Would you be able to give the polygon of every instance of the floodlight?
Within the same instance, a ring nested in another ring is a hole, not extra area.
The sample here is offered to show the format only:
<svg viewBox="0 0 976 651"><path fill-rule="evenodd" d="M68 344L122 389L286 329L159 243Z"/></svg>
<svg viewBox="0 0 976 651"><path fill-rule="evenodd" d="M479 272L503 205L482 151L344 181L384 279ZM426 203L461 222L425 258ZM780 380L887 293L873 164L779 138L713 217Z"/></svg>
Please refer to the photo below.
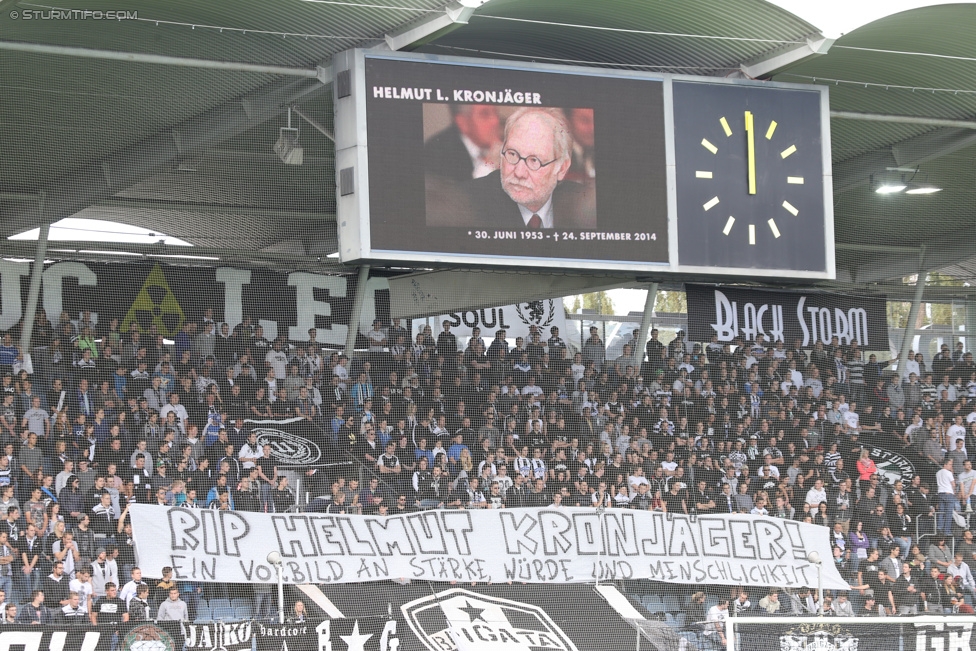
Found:
<svg viewBox="0 0 976 651"><path fill-rule="evenodd" d="M941 191L943 189L930 184L912 185L906 190L906 194L913 195L927 195L936 193Z"/></svg>
<svg viewBox="0 0 976 651"><path fill-rule="evenodd" d="M304 156L302 147L299 142L299 129L291 127L291 110L289 107L287 126L279 128L279 139L274 143L273 149L283 163L287 165L302 165Z"/></svg>

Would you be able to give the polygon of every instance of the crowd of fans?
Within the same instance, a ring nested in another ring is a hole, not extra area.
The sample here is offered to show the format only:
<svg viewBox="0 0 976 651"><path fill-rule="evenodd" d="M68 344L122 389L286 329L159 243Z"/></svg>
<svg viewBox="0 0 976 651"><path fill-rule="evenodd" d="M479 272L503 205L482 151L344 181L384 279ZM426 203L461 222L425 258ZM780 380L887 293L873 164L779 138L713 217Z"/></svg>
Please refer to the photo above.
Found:
<svg viewBox="0 0 976 651"><path fill-rule="evenodd" d="M9 332L0 343L0 515L0 588L26 602L62 559L69 578L112 557L125 575L134 565L127 505L143 503L271 512L296 508L297 499L271 453L246 427L246 419L299 418L332 456L359 460L366 472L337 476L311 467L302 473L311 511L391 514L429 508L517 508L522 506L628 508L684 513L753 513L810 522L830 528L836 565L862 596L894 612L917 606L952 608L950 588L976 594L970 568L976 561L976 547L964 527L976 481L968 451L976 449L976 367L970 354L944 348L927 368L922 355L913 355L896 373L854 344L818 343L811 349L763 340L689 344L681 331L665 346L654 329L645 344L635 334L620 356L611 360L595 326L577 352L552 328L546 333L535 327L512 344L502 329L487 343L478 330L461 343L445 321L436 337L429 326L412 335L400 321L376 322L365 336L370 350L351 359L318 343L314 328L306 341L269 340L249 317L233 328L216 321L209 309L199 320L188 320L170 345L151 327L143 333L135 322L123 333L119 319L62 316L54 325L40 311L33 327L31 366ZM915 458L917 473L894 481L876 467L875 444ZM919 535L938 531L962 557L961 563ZM200 586L186 585L181 593L200 595ZM906 577L918 583L902 590Z"/></svg>

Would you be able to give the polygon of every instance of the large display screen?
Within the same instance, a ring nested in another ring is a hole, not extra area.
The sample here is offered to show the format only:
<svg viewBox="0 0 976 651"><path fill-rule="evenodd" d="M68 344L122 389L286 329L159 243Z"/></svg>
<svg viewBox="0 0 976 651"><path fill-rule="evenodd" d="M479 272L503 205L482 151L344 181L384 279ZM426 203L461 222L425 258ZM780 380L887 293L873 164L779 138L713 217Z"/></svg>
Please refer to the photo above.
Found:
<svg viewBox="0 0 976 651"><path fill-rule="evenodd" d="M829 142L819 105L826 92L818 87L791 91L779 84L766 87L653 74L354 50L335 57L335 107L340 255L344 262L370 261L524 266L605 270L738 273L833 278L832 219L824 201L829 187L829 159L812 145ZM729 182L756 173L746 160L747 137L735 121L752 108L765 128L772 116L784 123L776 140L759 145L760 199L749 195L744 182ZM791 228L786 214L767 215L782 192L781 186L795 191L790 195L802 211L803 229ZM801 152L783 165L772 164L773 147L796 141ZM698 195L721 188L722 208L708 213ZM772 170L789 171L793 162L805 163L775 187L765 181ZM739 229L727 229L718 215L734 204ZM707 148L697 152L704 134L719 144L719 156ZM781 102L776 111L764 111L762 93ZM812 109L796 116L785 109L801 105ZM758 223L764 228L760 241L753 235ZM707 171L712 187L701 181Z"/></svg>
<svg viewBox="0 0 976 651"><path fill-rule="evenodd" d="M367 134L370 145L369 172L370 239L373 251L406 251L464 255L599 260L608 259L668 263L664 128L662 82L517 70L370 58L365 61ZM376 155L377 143L382 143L382 155Z"/></svg>

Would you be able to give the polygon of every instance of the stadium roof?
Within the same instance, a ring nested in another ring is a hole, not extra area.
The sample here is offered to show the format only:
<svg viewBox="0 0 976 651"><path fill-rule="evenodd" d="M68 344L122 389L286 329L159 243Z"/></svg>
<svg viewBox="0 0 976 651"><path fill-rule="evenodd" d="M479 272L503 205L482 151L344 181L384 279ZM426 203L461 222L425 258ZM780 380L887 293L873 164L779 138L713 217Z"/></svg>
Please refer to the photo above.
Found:
<svg viewBox="0 0 976 651"><path fill-rule="evenodd" d="M194 254L219 257L222 262L335 272L345 270L336 259L334 156L330 139L302 121L303 166L283 166L270 148L291 104L328 132L333 128L329 64L333 54L354 47L393 47L430 53L719 76L745 76L782 81L831 85L831 94L838 280L828 286L898 294L902 278L921 268L945 267L965 281L976 281L976 250L966 232L976 221L976 39L976 4L933 5L885 17L832 41L799 17L763 0L600 0L492 0L467 17L460 4L433 0L305 0L210 2L148 0L134 4L125 20L41 19L50 6L0 0L0 117L0 236L5 237L66 217L105 219L157 230L195 245ZM918 169L907 176L944 188L933 196L877 195L871 185L890 168ZM91 243L53 242L48 258L111 259L104 251L159 252L163 246L99 243L100 254L77 253ZM120 10L119 2L64 0L57 9ZM1 240L5 257L32 257L33 242ZM968 286L935 290L950 295L968 295Z"/></svg>

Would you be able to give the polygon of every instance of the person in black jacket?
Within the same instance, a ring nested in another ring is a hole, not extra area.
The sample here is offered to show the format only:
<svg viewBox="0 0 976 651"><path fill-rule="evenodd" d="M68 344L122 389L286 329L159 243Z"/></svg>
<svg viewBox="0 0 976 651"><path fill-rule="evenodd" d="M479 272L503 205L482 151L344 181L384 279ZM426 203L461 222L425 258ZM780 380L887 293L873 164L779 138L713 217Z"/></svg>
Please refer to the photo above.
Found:
<svg viewBox="0 0 976 651"><path fill-rule="evenodd" d="M918 586L924 612L930 614L942 614L950 605L949 596L946 591L943 581L940 580L940 571L938 567L932 567L927 576L920 580Z"/></svg>
<svg viewBox="0 0 976 651"><path fill-rule="evenodd" d="M44 578L42 582L42 590L44 597L44 606L50 609L58 609L69 604L69 588L70 578L64 574L64 562L58 561L53 564L52 573Z"/></svg>
<svg viewBox="0 0 976 651"><path fill-rule="evenodd" d="M501 121L496 107L491 105L464 105L450 104L452 125L429 138L424 145L424 169L426 173L457 181L469 180L483 176L494 169L489 161L496 160L501 142Z"/></svg>

